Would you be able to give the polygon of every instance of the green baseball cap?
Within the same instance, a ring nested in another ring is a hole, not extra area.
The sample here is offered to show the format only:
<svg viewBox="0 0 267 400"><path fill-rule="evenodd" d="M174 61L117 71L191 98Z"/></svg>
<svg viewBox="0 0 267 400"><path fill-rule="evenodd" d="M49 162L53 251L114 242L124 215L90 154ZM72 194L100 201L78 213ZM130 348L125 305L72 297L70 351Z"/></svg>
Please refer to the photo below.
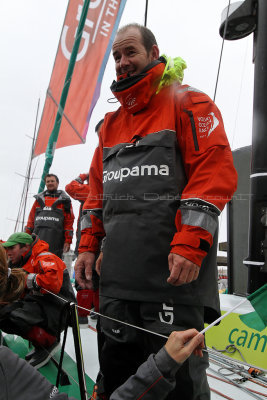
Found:
<svg viewBox="0 0 267 400"><path fill-rule="evenodd" d="M33 242L33 238L28 234L23 232L19 232L11 235L5 243L2 243L2 246L5 247L10 247L20 243L25 244L30 244Z"/></svg>

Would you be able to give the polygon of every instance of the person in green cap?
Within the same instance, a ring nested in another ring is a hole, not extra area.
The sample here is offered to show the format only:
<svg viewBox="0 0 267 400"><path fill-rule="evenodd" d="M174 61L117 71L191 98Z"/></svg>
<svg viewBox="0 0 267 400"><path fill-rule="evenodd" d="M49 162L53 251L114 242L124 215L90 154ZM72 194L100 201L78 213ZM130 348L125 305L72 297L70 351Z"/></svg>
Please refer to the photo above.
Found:
<svg viewBox="0 0 267 400"><path fill-rule="evenodd" d="M36 368L45 365L60 346L60 333L64 328L64 323L66 319L65 302L52 294L58 294L68 301L76 301L65 264L61 259L49 251L49 245L36 236L22 232L18 232L11 235L6 242L1 244L6 250L4 266L0 268L7 273L0 274L0 327L4 332L18 335L32 342L34 349L26 357L29 363ZM8 256L9 264L7 264L6 255ZM2 247L1 251L5 253Z"/></svg>
<svg viewBox="0 0 267 400"><path fill-rule="evenodd" d="M9 256L10 261L13 266L18 262L20 262L22 258L22 254L26 251L25 249L29 250L33 241L33 238L28 234L23 232L19 232L11 235L5 243L3 243L3 246L8 250ZM13 262L14 259L14 264Z"/></svg>

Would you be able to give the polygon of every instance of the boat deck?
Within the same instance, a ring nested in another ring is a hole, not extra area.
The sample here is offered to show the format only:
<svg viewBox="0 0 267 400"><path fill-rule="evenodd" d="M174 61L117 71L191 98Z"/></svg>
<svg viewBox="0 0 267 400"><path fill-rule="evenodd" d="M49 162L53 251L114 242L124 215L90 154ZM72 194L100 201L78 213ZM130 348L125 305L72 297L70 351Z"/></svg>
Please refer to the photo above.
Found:
<svg viewBox="0 0 267 400"><path fill-rule="evenodd" d="M211 389L211 400L233 399L236 400L267 399L267 375L263 376L263 380L257 378L253 381L246 379L237 372L237 371L251 379L253 378L246 373L248 368L232 359L218 354L219 359L217 360L213 359L213 352L210 356L210 367L207 371L209 384ZM87 373L94 381L98 372L97 343L95 327L95 321L92 321L89 317L89 326L80 330L86 375ZM66 349L69 355L75 360L75 353L72 341L72 334L70 330L67 340Z"/></svg>
<svg viewBox="0 0 267 400"><path fill-rule="evenodd" d="M207 371L209 384L211 389L211 400L220 400L224 399L233 400L247 400L256 399L261 400L267 398L267 374L254 379L247 372L248 366L223 355L210 350L210 366ZM96 322L89 318L89 325L80 329L80 333L84 363L86 375L86 381L88 396L90 400L93 387L98 371L97 341L96 326ZM71 328L69 328L66 341L65 353L63 363L63 368L67 378L71 384L59 386L59 390L65 392L79 400L80 400L80 394L73 337ZM19 337L4 334L4 342L23 358L27 352L28 348L23 349L25 341ZM44 375L54 384L56 383L57 369L51 359L48 364L39 370ZM60 352L55 355L55 360L59 360Z"/></svg>

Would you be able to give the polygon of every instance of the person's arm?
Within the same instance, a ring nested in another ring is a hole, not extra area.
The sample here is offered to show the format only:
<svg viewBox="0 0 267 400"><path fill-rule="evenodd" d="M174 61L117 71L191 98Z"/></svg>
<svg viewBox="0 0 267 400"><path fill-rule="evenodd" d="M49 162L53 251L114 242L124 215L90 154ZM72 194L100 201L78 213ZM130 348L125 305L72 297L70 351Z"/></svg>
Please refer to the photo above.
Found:
<svg viewBox="0 0 267 400"><path fill-rule="evenodd" d="M140 366L135 375L132 376L110 396L110 400L132 400L137 398L141 398L145 400L164 400L168 394L175 386L175 374L181 364L194 352L201 357L201 349L204 345L204 336L199 334L196 330L192 329L184 332L173 332L170 336L165 346L155 356L150 355L147 361ZM47 400L51 398L59 400L76 400L73 398L69 398L67 394L58 392L57 388L51 384L34 368L11 351L8 347L0 346L0 386L3 399L38 400Z"/></svg>
<svg viewBox="0 0 267 400"><path fill-rule="evenodd" d="M102 219L102 199L103 195L102 176L103 167L102 160L102 149L100 144L95 151L89 173L90 189L88 196L83 207L83 214L81 218L81 238L79 246L79 254L75 266L75 278L79 285L84 289L92 289L92 269L95 259L95 255L99 250L99 245L102 238L105 234Z"/></svg>
<svg viewBox="0 0 267 400"><path fill-rule="evenodd" d="M89 180L90 182L88 195L83 206L83 214L81 218L81 238L79 248L79 253L88 252L96 253L99 249L99 244L101 239L104 235L104 229L102 220L103 194L103 185L102 181L103 171L103 153L100 139L99 145L96 149L93 157L89 173Z"/></svg>
<svg viewBox="0 0 267 400"><path fill-rule="evenodd" d="M89 187L88 183L84 184L85 181L88 180L89 174L87 173L85 174L81 174L74 180L69 183L65 188L66 192L74 199L79 201L82 203L85 201L88 195L89 191ZM70 244L69 240L65 241L64 245L63 250L64 253L70 250Z"/></svg>
<svg viewBox="0 0 267 400"><path fill-rule="evenodd" d="M20 358L8 348L4 346L0 346L0 386L1 390L0 399L4 400L8 399L31 400L47 400L51 399L58 400L76 400L72 397L70 398L66 393L59 393L57 388L49 382L34 368L24 360Z"/></svg>
<svg viewBox="0 0 267 400"><path fill-rule="evenodd" d="M83 183L87 180L88 180L89 175L88 173L86 174L80 174L77 178L73 180L67 185L66 184L65 191L74 199L83 202L85 201L88 195L89 191L89 184L87 183Z"/></svg>
<svg viewBox="0 0 267 400"><path fill-rule="evenodd" d="M66 252L68 251L72 242L73 234L73 227L74 219L75 219L73 211L72 204L70 204L70 211L68 212L64 211L64 231L65 239L63 251Z"/></svg>
<svg viewBox="0 0 267 400"><path fill-rule="evenodd" d="M213 237L218 227L218 217L225 205L231 198L237 186L237 174L233 164L233 159L227 138L224 129L223 121L220 112L216 106L206 94L199 92L192 88L182 88L181 93L177 97L177 137L182 155L187 182L181 197L181 204L175 219L177 231L172 240L169 261L170 276L168 282L174 285L178 285L190 282L197 279L202 262L213 243Z"/></svg>
<svg viewBox="0 0 267 400"><path fill-rule="evenodd" d="M31 209L28 219L27 223L24 229L25 232L31 235L33 231L34 227L34 223L36 208L38 207L38 203L39 202L35 201Z"/></svg>
<svg viewBox="0 0 267 400"><path fill-rule="evenodd" d="M204 336L199 334L194 328L183 332L173 332L170 336L165 346L155 355L150 355L147 361L140 366L135 374L130 377L126 382L113 392L109 400L131 400L139 398L143 400L164 400L167 396L174 388L176 383L175 374L183 362L194 352L197 356L202 356L201 348L204 348Z"/></svg>
<svg viewBox="0 0 267 400"><path fill-rule="evenodd" d="M34 270L39 272L30 273L28 274L26 284L27 289L32 290L39 290L44 293L47 293L41 289L41 287L54 293L59 293L62 286L63 280L63 273L65 266L63 262L51 253L46 254L38 257L34 261Z"/></svg>

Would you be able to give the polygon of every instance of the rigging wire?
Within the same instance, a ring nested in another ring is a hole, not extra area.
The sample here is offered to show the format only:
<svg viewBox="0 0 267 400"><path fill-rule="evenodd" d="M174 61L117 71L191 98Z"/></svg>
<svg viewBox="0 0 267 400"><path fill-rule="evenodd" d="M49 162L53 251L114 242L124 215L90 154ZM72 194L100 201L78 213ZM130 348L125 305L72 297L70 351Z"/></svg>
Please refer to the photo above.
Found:
<svg viewBox="0 0 267 400"><path fill-rule="evenodd" d="M207 372L207 376L211 377L212 378L223 382L233 386L235 384L232 382L227 380L214 375L212 375L208 373ZM256 394L262 395L263 397L267 397L267 394L265 394L263 393L250 388L247 388L247 390ZM247 380L249 380L249 377L248 379L244 378Z"/></svg>
<svg viewBox="0 0 267 400"><path fill-rule="evenodd" d="M26 174L25 178L22 192L20 200L19 209L17 216L15 227L14 231L17 232L19 223L21 223L21 230L22 232L24 228L24 224L26 209L27 201L30 182L33 178L30 177L33 158L33 154L36 140L37 123L39 108L40 103L40 99L39 97L38 102L36 116L35 120L34 135L32 139L32 143L30 155L29 160L27 165Z"/></svg>
<svg viewBox="0 0 267 400"><path fill-rule="evenodd" d="M23 230L24 226L25 214L26 210L27 200L30 182L31 169L32 165L33 157L35 146L36 141L37 125L38 116L40 103L40 99L39 97L38 102L36 116L35 121L34 134L32 142L31 152L29 166L27 173L26 180L25 196L23 213L22 224L22 229L20 230Z"/></svg>
<svg viewBox="0 0 267 400"><path fill-rule="evenodd" d="M27 195L25 199L25 209L26 211L26 207L29 195L31 194L32 195L36 193L30 193L29 191L31 187L32 181L35 179L41 179L39 178L34 178L34 177L36 170L40 157L37 157L36 160L34 167L33 167L31 176L30 176L28 181L29 183L28 189L27 191ZM32 158L32 162L33 164L33 160ZM36 139L35 142L36 144Z"/></svg>
<svg viewBox="0 0 267 400"><path fill-rule="evenodd" d="M147 27L147 19L148 5L148 0L146 0L145 14L144 21L144 26Z"/></svg>
<svg viewBox="0 0 267 400"><path fill-rule="evenodd" d="M220 70L221 65L222 57L224 46L225 37L228 23L229 9L231 4L231 0L229 0L228 6L226 19L224 29L223 38L222 43L220 56L218 69L217 74L216 82L215 87L213 101L215 102L217 90L218 82L219 78Z"/></svg>
<svg viewBox="0 0 267 400"><path fill-rule="evenodd" d="M219 354L217 357L224 360L220 362L216 360L216 352L215 350L207 349L208 350L203 349L203 351L207 351L209 354L212 362L225 368L225 369L232 370L234 364L236 369L237 373L242 375L241 370L244 371L244 367L241 367L237 364L249 365L241 361L236 361L236 366L231 358L232 363L228 362L229 357ZM238 388L247 394L259 400L261 398L256 395L258 394L262 395L267 398L267 395L261 393L247 388L240 387L240 385L228 378L224 374L209 367L210 371L222 377L221 379L225 379L230 383ZM96 310L89 309L76 305L76 307L89 312L93 311L97 315L120 323L152 334L168 339L168 336L162 335L152 331L144 329L141 327L130 324L110 317L95 311ZM56 297L62 301L68 304L68 301L60 296L48 290L43 288L44 291ZM211 391L229 400L234 400L230 397L228 397L222 393L215 390L211 388ZM75 383L79 386L79 384L75 378L70 374L66 370L65 372L72 380ZM227 362L225 363L232 364L231 368L226 366L221 362ZM258 382L253 381L253 383L258 384ZM90 395L90 400L94 398ZM266 385L262 385L260 386L266 387ZM238 373L238 367L240 370Z"/></svg>
<svg viewBox="0 0 267 400"><path fill-rule="evenodd" d="M207 373L207 376L225 383L229 385L235 386L234 383L229 380L224 379L214 375ZM267 397L267 394L261 393L263 392L256 391L253 389L249 388L245 389L248 390L250 392L263 396L263 397Z"/></svg>
<svg viewBox="0 0 267 400"><path fill-rule="evenodd" d="M95 310L84 308L86 307L79 306L77 305L76 307L82 310L93 312L99 316L103 317L110 320L132 327L136 329L141 330L147 333L149 333L168 339L168 336L160 334L156 332L151 331L135 325L127 323L123 321L107 316L95 311ZM51 292L46 289L42 289L44 290L48 293L54 295L60 299L62 298L52 292ZM64 300L65 302L67 301L65 300Z"/></svg>
<svg viewBox="0 0 267 400"><path fill-rule="evenodd" d="M217 371L210 367L208 367L209 370L218 375L229 382L230 383L231 383L236 387L237 387L242 391L254 398L258 400L259 400L263 399L256 394L252 392L248 389L240 386L239 384L233 381L229 378L221 373L222 372Z"/></svg>
<svg viewBox="0 0 267 400"><path fill-rule="evenodd" d="M223 360L218 354L218 357L214 357L213 355L209 353L210 362L215 365L219 366L218 374L224 378L230 379L226 377L235 374L235 375L239 375L242 377L239 379L236 378L232 381L239 384L248 381L253 383L266 389L267 387L263 382L265 382L263 377L259 376L253 379L251 377L251 373L243 367L241 367L237 364L241 361L237 361L235 365L232 363L233 367L229 366L229 364L224 364L225 360ZM248 388L248 390L250 390L267 398L267 394ZM222 372L222 370L230 371L231 373L232 374L227 374Z"/></svg>
<svg viewBox="0 0 267 400"><path fill-rule="evenodd" d="M255 383L255 384L263 387L266 388L267 386L255 380L251 379L250 373L243 368L245 367L241 367L237 364L233 367L226 366L223 364L224 360L221 360L220 356L214 358L209 353L211 362L212 363L220 367L217 371L209 367L209 369L213 372L218 374L221 378L214 376L212 376L214 378L222 381L229 384L239 387L240 384L245 382L248 381ZM247 391L251 392L251 394L254 398L253 393L260 395L267 398L267 394L257 391L251 388L243 388ZM228 376L236 374L234 375L239 375L243 378L239 379L235 378L232 381ZM231 371L231 374L228 374L221 372L223 369ZM210 375L207 373L208 377L212 375Z"/></svg>
<svg viewBox="0 0 267 400"><path fill-rule="evenodd" d="M24 181L22 192L20 200L19 209L16 220L15 228L14 231L16 232L18 229L18 225L21 221L22 223L21 217L23 206L25 199L26 184L27 178L27 174L26 176L20 175L23 176L25 178ZM27 172L29 167L30 162L30 158L27 165Z"/></svg>
<svg viewBox="0 0 267 400"><path fill-rule="evenodd" d="M208 352L209 352L211 358L217 359L219 358L221 362L223 362L232 368L239 368L240 371L244 372L245 370L244 366L245 367L249 367L258 368L257 366L250 363L250 364L241 360L236 360L231 357L228 356L217 352L217 351L211 348L208 348ZM267 373L267 370L262 368L261 370L265 373ZM267 382L267 378L266 380L261 377L260 379L265 381L266 382Z"/></svg>
<svg viewBox="0 0 267 400"><path fill-rule="evenodd" d="M207 349L202 351L206 351L210 354L210 358L219 358L221 362L228 364L231 368L235 368L243 372L245 371L244 366L257 368L257 366L248 363L240 360L235 360L228 356L224 355L217 351L208 347ZM86 311L90 313L91 312L101 317L112 320L121 324L135 328L152 334L158 336L168 339L170 336L163 335L151 330L147 330L139 326L128 323L108 316L99 312L96 312L93 308L89 309L78 305L75 306L82 310ZM46 292L56 297L63 302L67 303L68 301L60 296L44 288L41 289ZM263 369L262 370L267 373L267 370ZM262 378L257 378L260 379Z"/></svg>

